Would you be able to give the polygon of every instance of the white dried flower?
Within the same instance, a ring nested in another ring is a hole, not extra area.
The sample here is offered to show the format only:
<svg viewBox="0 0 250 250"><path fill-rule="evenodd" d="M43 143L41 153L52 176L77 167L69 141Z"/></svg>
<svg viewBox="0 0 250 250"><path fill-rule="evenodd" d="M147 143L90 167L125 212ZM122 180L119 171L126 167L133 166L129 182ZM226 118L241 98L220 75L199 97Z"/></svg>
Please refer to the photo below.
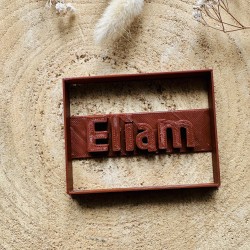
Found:
<svg viewBox="0 0 250 250"><path fill-rule="evenodd" d="M195 7L199 7L201 8L206 6L207 7L211 7L215 5L218 5L219 1L220 0L197 0L194 6Z"/></svg>
<svg viewBox="0 0 250 250"><path fill-rule="evenodd" d="M229 5L227 0L196 0L195 4L193 7L193 16L195 20L201 23L205 26L218 30L225 32L231 32L239 30L248 29L250 29L250 27L244 25L239 21L237 19L231 12L229 8ZM228 21L223 21L226 19Z"/></svg>
<svg viewBox="0 0 250 250"><path fill-rule="evenodd" d="M196 21L201 21L202 17L202 10L206 8L212 8L214 6L219 4L219 0L197 0L194 6L193 7L193 16Z"/></svg>
<svg viewBox="0 0 250 250"><path fill-rule="evenodd" d="M62 14L66 14L67 10L66 4L60 2L56 3L56 6L55 6L57 13Z"/></svg>
<svg viewBox="0 0 250 250"><path fill-rule="evenodd" d="M201 21L202 15L201 11L199 9L195 9L193 12L193 16L195 20L200 21Z"/></svg>
<svg viewBox="0 0 250 250"><path fill-rule="evenodd" d="M76 10L71 3L65 3L65 1L63 0L48 0L46 4L47 9L48 8L51 8L53 4L54 5L55 5L56 12L61 15L65 15L68 12L75 12Z"/></svg>
<svg viewBox="0 0 250 250"><path fill-rule="evenodd" d="M67 11L71 12L75 12L76 10L74 6L70 3L67 3L66 5Z"/></svg>
<svg viewBox="0 0 250 250"><path fill-rule="evenodd" d="M207 1L208 0L197 0L196 3L197 6L201 6L205 4Z"/></svg>

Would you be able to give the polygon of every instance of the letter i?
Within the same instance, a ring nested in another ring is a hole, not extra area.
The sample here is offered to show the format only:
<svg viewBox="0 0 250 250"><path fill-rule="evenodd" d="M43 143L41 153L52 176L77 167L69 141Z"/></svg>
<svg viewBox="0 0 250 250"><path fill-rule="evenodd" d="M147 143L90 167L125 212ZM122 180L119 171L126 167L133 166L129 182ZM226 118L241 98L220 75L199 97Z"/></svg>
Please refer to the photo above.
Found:
<svg viewBox="0 0 250 250"><path fill-rule="evenodd" d="M131 123L126 123L125 126L125 137L126 147L126 151L134 151L134 137L133 124Z"/></svg>

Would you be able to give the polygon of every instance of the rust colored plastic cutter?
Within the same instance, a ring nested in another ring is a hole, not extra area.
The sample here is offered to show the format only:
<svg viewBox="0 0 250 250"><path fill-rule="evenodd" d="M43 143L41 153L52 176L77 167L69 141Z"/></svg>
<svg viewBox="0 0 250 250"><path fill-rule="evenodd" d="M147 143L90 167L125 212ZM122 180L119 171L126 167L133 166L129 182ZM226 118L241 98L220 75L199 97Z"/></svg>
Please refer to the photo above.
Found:
<svg viewBox="0 0 250 250"><path fill-rule="evenodd" d="M65 135L66 173L67 193L71 195L84 194L153 190L197 188L217 188L220 184L220 178L218 148L216 126L215 104L214 91L213 74L212 70L193 71L156 73L121 75L97 76L91 77L69 78L63 80L64 127ZM175 185L134 187L86 190L80 190L74 189L73 178L72 160L76 159L100 157L128 157L145 154L199 153L201 152L212 152L213 183ZM160 81L163 85L168 83L170 79L178 79L178 84L185 84L186 80L196 78L202 79L199 83L205 87L208 95L208 108L204 109L180 110L155 112L133 113L75 116L71 116L70 111L70 92L73 86L78 86L85 89L87 85L98 87L101 84L109 88L112 83L121 84L131 83L136 84L155 80ZM171 131L170 135L167 131Z"/></svg>

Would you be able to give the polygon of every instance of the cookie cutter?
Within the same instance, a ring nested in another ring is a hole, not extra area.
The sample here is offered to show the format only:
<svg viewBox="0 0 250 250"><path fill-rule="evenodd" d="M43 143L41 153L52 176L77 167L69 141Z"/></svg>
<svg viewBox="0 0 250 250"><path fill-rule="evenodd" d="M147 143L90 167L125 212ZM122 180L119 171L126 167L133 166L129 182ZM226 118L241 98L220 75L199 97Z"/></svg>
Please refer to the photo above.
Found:
<svg viewBox="0 0 250 250"><path fill-rule="evenodd" d="M217 135L213 72L212 70L199 70L195 71L168 72L120 75L95 76L63 79L64 130L65 134L66 176L66 188L68 194L73 195L100 193L128 192L135 191L176 189L199 188L218 188L220 185L220 177ZM209 183L171 185L100 189L79 190L74 188L73 181L73 173L72 160L97 157L129 157L144 154L200 153L201 152L212 152L212 160L213 182ZM160 81L163 85L168 83L167 79L178 79L178 84L185 84L185 79L195 79L196 77L203 80L198 83L204 85L208 95L208 108L204 109L178 110L173 111L151 112L97 115L75 116L71 116L70 111L70 94L72 87L76 85L83 88L90 84L98 87L99 84L104 84L108 88L112 83L121 84L133 82L133 84L155 80Z"/></svg>

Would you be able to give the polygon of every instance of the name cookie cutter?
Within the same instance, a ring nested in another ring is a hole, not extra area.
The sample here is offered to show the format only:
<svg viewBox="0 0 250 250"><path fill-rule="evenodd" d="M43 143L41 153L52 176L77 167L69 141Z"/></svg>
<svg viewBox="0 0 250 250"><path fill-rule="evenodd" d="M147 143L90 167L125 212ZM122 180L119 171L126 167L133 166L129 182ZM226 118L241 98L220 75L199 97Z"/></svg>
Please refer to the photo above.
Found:
<svg viewBox="0 0 250 250"><path fill-rule="evenodd" d="M66 174L67 193L71 195L85 194L152 190L176 189L195 188L216 188L220 186L220 177L218 147L217 139L215 106L213 74L212 70L200 70L198 71L192 71L161 73L155 73L120 75L100 76L73 78L63 79L64 130L65 134ZM202 152L212 152L213 183L209 183L157 186L151 186L120 188L81 190L75 189L73 183L73 174L72 159L78 159L100 157L127 157L145 154L199 153ZM204 85L208 95L208 108L204 109L181 110L171 111L115 114L97 115L75 116L70 116L70 92L73 86L78 85L82 88L89 84L104 84L108 88L111 83L138 82L157 80L165 84L164 79L181 79L177 84L184 84L186 79L198 78L203 80L199 83ZM170 137L167 131L172 131Z"/></svg>

